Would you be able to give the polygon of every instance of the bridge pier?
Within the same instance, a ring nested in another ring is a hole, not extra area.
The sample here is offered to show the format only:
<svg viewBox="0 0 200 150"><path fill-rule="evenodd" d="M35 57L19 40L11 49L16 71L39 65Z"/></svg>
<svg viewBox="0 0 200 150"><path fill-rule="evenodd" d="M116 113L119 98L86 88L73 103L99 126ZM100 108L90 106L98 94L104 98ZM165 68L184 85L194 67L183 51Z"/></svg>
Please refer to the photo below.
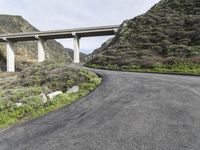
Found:
<svg viewBox="0 0 200 150"><path fill-rule="evenodd" d="M38 41L38 62L42 62L45 61L45 48L46 40L59 39L70 38L74 38L74 63L80 63L80 38L90 37L99 36L115 35L119 26L117 25L113 25L115 26L103 26L95 27L79 28L73 29L57 30L37 32L27 33L20 33L8 34L0 35L0 42L6 42L7 48L7 71L12 72L16 71L15 70L15 58L13 46L13 42L24 41Z"/></svg>
<svg viewBox="0 0 200 150"><path fill-rule="evenodd" d="M15 62L14 47L14 43L10 41L6 40L6 45L7 53L6 51L7 55L7 71L10 72L15 72Z"/></svg>
<svg viewBox="0 0 200 150"><path fill-rule="evenodd" d="M80 37L75 33L71 34L74 36L74 63L80 63Z"/></svg>
<svg viewBox="0 0 200 150"><path fill-rule="evenodd" d="M38 62L41 63L39 62L44 62L45 60L45 52L44 48L45 50L46 41L40 38L38 38Z"/></svg>

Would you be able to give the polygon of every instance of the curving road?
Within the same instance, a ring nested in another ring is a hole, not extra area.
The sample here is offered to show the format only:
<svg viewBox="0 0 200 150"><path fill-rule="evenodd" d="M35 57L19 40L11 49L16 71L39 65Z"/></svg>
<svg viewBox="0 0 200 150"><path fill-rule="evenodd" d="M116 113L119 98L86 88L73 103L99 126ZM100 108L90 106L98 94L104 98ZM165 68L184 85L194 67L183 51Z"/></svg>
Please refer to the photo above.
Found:
<svg viewBox="0 0 200 150"><path fill-rule="evenodd" d="M103 82L94 92L71 105L65 107L57 111L48 114L40 118L33 120L0 133L0 150L200 150L200 77L166 75L117 72L96 70L103 78Z"/></svg>

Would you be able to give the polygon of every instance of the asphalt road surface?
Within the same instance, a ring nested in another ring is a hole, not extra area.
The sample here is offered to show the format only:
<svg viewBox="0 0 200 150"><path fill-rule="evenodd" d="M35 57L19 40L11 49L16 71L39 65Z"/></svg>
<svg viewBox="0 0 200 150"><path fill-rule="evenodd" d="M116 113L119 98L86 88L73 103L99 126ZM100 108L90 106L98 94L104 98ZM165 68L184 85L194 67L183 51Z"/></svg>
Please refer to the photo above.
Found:
<svg viewBox="0 0 200 150"><path fill-rule="evenodd" d="M98 72L103 78L102 84L92 93L86 97L76 102L57 111L48 114L42 117L17 126L0 133L0 150L200 150L200 77L150 74L103 71L99 70Z"/></svg>

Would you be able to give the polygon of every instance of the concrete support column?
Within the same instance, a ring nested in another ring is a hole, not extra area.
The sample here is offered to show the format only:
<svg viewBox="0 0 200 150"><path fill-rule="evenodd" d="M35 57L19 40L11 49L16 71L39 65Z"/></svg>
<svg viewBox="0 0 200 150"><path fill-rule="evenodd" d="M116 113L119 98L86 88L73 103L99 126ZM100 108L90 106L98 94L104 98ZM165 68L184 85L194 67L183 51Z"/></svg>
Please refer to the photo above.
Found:
<svg viewBox="0 0 200 150"><path fill-rule="evenodd" d="M41 63L39 62L44 62L45 60L45 49L44 51L46 43L43 39L39 38L38 39L38 62Z"/></svg>
<svg viewBox="0 0 200 150"><path fill-rule="evenodd" d="M79 36L75 33L73 33L74 39L74 63L80 63L80 37L77 37Z"/></svg>
<svg viewBox="0 0 200 150"><path fill-rule="evenodd" d="M118 29L113 29L115 34L115 36L118 31Z"/></svg>
<svg viewBox="0 0 200 150"><path fill-rule="evenodd" d="M15 72L15 62L14 47L14 43L10 41L7 40L6 42L7 54L7 71L10 72Z"/></svg>

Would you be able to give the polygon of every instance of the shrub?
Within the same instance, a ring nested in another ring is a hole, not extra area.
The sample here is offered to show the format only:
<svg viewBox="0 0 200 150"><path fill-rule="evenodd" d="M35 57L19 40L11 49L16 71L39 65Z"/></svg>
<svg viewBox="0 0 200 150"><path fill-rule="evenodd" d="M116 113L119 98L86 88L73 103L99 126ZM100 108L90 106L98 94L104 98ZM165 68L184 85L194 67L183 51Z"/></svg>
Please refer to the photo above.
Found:
<svg viewBox="0 0 200 150"><path fill-rule="evenodd" d="M0 92L0 128L12 124L16 123L16 121L23 119L36 117L61 107L67 104L71 103L81 97L86 95L98 85L100 84L101 80L96 74L88 70L60 65L56 65L61 67L55 67L55 65L48 64L44 66L35 66L35 71L32 67L27 69L20 74L17 81L12 83L8 86L3 88ZM67 91L67 87L71 87L79 84L79 90L76 94L63 94L57 97L53 101L49 101L44 104L40 96L41 93L49 94L49 92L53 92L60 89L65 89L64 93ZM16 103L22 103L22 106L17 106ZM30 81L27 80L30 79Z"/></svg>
<svg viewBox="0 0 200 150"><path fill-rule="evenodd" d="M193 46L191 50L191 56L200 56L200 46Z"/></svg>

